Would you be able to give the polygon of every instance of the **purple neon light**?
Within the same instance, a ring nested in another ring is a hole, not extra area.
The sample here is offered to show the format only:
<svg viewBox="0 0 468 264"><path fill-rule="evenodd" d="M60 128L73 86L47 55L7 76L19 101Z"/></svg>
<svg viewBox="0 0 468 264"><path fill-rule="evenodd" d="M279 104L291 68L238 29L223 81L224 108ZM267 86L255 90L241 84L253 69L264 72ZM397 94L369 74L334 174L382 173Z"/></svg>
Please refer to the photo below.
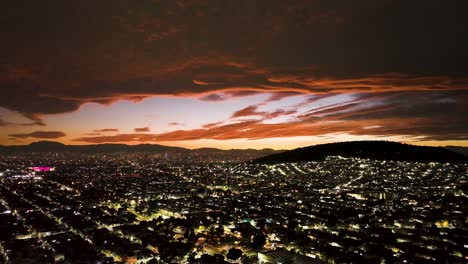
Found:
<svg viewBox="0 0 468 264"><path fill-rule="evenodd" d="M50 171L51 169L51 167L45 166L41 166L37 167L33 167L32 169L35 171Z"/></svg>

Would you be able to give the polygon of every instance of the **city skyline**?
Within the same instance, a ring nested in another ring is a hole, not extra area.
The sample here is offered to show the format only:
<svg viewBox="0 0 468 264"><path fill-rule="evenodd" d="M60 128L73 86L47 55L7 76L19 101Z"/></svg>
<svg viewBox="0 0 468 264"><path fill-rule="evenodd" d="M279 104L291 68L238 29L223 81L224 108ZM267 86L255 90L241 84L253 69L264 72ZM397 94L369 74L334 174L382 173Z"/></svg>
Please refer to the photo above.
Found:
<svg viewBox="0 0 468 264"><path fill-rule="evenodd" d="M323 143L353 140L390 140L420 145L443 146L449 145L468 146L468 59L468 18L463 14L467 4L436 1L366 1L347 3L333 1L268 1L263 2L191 1L143 1L137 4L131 1L80 1L63 3L51 1L25 3L16 1L4 4L0 26L4 41L0 42L0 145L22 145L41 140L50 140L70 144L122 143L127 144L152 143L190 148L213 147L224 149L239 148L260 148L287 149Z"/></svg>

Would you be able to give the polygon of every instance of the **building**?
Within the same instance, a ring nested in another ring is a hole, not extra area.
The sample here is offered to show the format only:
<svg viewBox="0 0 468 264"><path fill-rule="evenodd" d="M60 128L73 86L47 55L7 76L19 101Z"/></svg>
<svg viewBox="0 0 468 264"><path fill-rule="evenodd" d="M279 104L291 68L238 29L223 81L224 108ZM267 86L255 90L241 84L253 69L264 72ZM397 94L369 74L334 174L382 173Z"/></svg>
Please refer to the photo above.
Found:
<svg viewBox="0 0 468 264"><path fill-rule="evenodd" d="M327 263L321 260L316 259L289 251L284 249L278 249L276 250L262 253L258 253L259 264L324 264Z"/></svg>

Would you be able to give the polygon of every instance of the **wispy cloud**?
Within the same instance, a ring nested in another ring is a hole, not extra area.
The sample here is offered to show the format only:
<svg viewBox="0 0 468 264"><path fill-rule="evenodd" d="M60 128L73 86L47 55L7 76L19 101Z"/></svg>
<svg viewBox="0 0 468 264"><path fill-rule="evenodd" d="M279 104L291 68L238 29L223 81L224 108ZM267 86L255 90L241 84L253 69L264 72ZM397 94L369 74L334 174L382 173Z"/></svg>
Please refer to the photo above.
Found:
<svg viewBox="0 0 468 264"><path fill-rule="evenodd" d="M436 140L464 139L466 135L466 129L465 125L468 121L462 110L462 102L468 101L468 96L455 93L451 96L457 97L457 102L445 103L440 103L439 97L446 98L447 94L440 94L434 93L430 96L425 93L412 93L404 95L386 94L375 97L365 94L356 94L353 100L340 103L330 103L326 105L318 105L314 108L302 114L295 110L288 110L280 109L272 111L260 111L254 106L247 107L233 113L231 119L204 125L201 129L181 130L158 134L146 134L135 139L135 134L121 134L113 136L98 137L82 137L74 140L91 143L101 142L150 141L177 141L203 139L215 139L219 140L236 139L262 139L276 137L318 136L326 134L343 133L353 135L392 136L405 135L416 140L423 138L429 138ZM295 117L273 124L266 121L282 116ZM240 118L258 116L258 119L234 121ZM374 99L377 103L371 103Z"/></svg>
<svg viewBox="0 0 468 264"><path fill-rule="evenodd" d="M173 126L182 126L185 124L178 122L171 122L169 123L168 124L168 125Z"/></svg>
<svg viewBox="0 0 468 264"><path fill-rule="evenodd" d="M107 104L122 100L138 101L153 96L199 96L203 100L222 100L241 93L278 92L269 99L273 101L298 93L318 94L322 93L434 91L467 90L467 49L460 48L468 45L465 26L468 19L460 10L465 10L466 4L441 5L434 1L426 1L424 10L416 3L385 1L364 1L329 5L327 0L310 1L296 0L287 3L283 1L269 1L262 4L249 4L236 6L220 1L163 4L151 1L135 5L133 1L121 1L118 8L108 8L111 2L105 0L103 4L90 6L86 17L76 15L76 10L84 7L77 3L68 5L59 10L48 5L34 4L24 6L11 0L4 8L11 11L3 24L6 41L0 43L3 62L0 68L0 106L19 112L34 121L36 125L43 125L43 115L73 112L86 102ZM20 43L36 43L39 33L19 25L14 21L35 21L41 28L42 44L24 46ZM45 20L38 17L46 12L52 19ZM430 33L420 28L433 28ZM147 10L161 10L153 14ZM396 16L400 19L382 19ZM186 48L187 41L192 48ZM61 21L60 25L51 21Z"/></svg>
<svg viewBox="0 0 468 264"><path fill-rule="evenodd" d="M263 104L279 103L273 111L259 106L244 105L227 120L214 120L197 130L186 132L182 130L159 135L164 138L217 138L281 136L343 130L348 133L364 133L358 128L374 126L373 121L382 128L366 129L366 133L409 133L413 131L432 137L457 137L468 133L466 99L468 91L468 36L466 29L468 18L463 11L468 8L465 1L441 5L439 1L426 0L422 10L420 1L343 1L331 5L329 0L306 1L302 0L282 1L278 0L234 5L227 1L147 1L137 4L129 0L123 0L116 6L113 1L104 0L92 5L84 5L78 0L59 8L36 1L26 6L17 1L9 1L1 7L9 13L0 25L4 41L0 42L0 106L30 119L26 125L46 127L49 115L77 112L86 102L107 105L126 100L138 103L149 97L188 97L223 107L224 102L246 99L259 93L271 95ZM334 105L316 106L324 98L341 94L360 94L359 100ZM257 121L238 131L231 124L235 118L250 118L255 115ZM295 107L282 108L281 104L297 95L311 96L309 100L297 103ZM280 120L278 124L266 124L265 119L294 117L294 120ZM121 133L105 138L109 140L132 137ZM0 126L13 126L18 124L6 118ZM33 21L40 30L23 26ZM332 122L347 121L348 125L328 125ZM140 128L134 132L150 132L149 128ZM304 106L311 106L310 111L302 111ZM406 124L409 129L392 125ZM82 10L88 15L84 16L75 10ZM152 138L140 135L139 140ZM446 130L435 127L442 124ZM45 13L49 19L42 19Z"/></svg>
<svg viewBox="0 0 468 264"><path fill-rule="evenodd" d="M48 139L52 139L64 137L66 136L66 134L60 131L33 131L35 132L27 133L10 134L7 136L14 138L24 139L25 138L35 138Z"/></svg>
<svg viewBox="0 0 468 264"><path fill-rule="evenodd" d="M116 128L105 128L103 129L98 129L92 131L94 132L98 132L96 133L105 132L117 132L120 130Z"/></svg>

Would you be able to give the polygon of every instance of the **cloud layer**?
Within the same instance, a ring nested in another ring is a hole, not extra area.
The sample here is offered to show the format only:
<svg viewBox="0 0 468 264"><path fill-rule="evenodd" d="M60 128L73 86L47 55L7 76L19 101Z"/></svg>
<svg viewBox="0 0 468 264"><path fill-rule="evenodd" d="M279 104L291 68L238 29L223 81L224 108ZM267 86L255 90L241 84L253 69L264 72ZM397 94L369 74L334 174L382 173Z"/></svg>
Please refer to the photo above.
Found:
<svg viewBox="0 0 468 264"><path fill-rule="evenodd" d="M8 135L12 138L21 139L29 138L46 139L55 139L63 137L67 136L66 135L66 134L60 131L35 131L30 133L14 134L12 134Z"/></svg>
<svg viewBox="0 0 468 264"><path fill-rule="evenodd" d="M259 106L250 106L233 113L232 118L250 118L255 115L255 121L239 121L235 124L220 123L191 131L180 130L164 134L139 135L138 139L184 140L198 138L255 138L341 132L356 133L419 133L436 138L458 138L468 134L466 102L468 93L468 17L465 13L468 5L465 1L448 2L440 0L389 1L385 0L347 1L323 0L261 1L254 3L248 0L231 2L214 0L161 2L146 0L136 2L130 0L76 1L64 3L59 1L45 0L24 4L20 1L10 1L2 6L0 54L0 107L20 113L36 125L45 125L43 115L75 112L85 103L110 104L119 100L140 101L151 96L193 96L208 102L218 102L265 92L273 92L268 104L299 94L309 94L314 96L308 104L312 104L316 97L340 94L360 94L357 101L302 113L294 109L259 110ZM81 138L85 142L109 140L116 141L133 138L132 133ZM295 117L295 122L269 124L264 120L282 117ZM358 127L383 126L361 132ZM94 132L120 132L116 130L98 129ZM12 122L0 121L0 127ZM140 128L134 132L150 132Z"/></svg>
<svg viewBox="0 0 468 264"><path fill-rule="evenodd" d="M103 129L97 129L92 131L98 133L103 132L117 132L120 130L116 128L105 128Z"/></svg>

